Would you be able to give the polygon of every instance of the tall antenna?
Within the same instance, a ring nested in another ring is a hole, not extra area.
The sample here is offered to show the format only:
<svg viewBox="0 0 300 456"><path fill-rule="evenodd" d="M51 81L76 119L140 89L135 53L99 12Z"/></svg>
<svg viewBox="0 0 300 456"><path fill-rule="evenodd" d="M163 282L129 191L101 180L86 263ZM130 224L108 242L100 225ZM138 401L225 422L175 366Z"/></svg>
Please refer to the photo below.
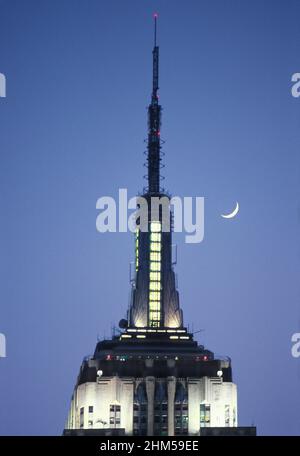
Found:
<svg viewBox="0 0 300 456"><path fill-rule="evenodd" d="M148 192L151 194L156 194L160 192L160 160L161 162L160 153L160 136L161 114L161 107L158 102L158 97L159 57L159 48L157 45L157 22L158 14L154 12L154 46L152 54L153 54L153 82L151 102L148 108L148 155L147 159L148 163Z"/></svg>
<svg viewBox="0 0 300 456"><path fill-rule="evenodd" d="M157 22L158 14L156 13L154 13L154 47L156 47L157 31Z"/></svg>
<svg viewBox="0 0 300 456"><path fill-rule="evenodd" d="M159 48L157 45L157 21L158 15L156 12L154 15L154 38L153 59L153 86L152 99L152 103L156 100L157 102L158 80L159 58Z"/></svg>

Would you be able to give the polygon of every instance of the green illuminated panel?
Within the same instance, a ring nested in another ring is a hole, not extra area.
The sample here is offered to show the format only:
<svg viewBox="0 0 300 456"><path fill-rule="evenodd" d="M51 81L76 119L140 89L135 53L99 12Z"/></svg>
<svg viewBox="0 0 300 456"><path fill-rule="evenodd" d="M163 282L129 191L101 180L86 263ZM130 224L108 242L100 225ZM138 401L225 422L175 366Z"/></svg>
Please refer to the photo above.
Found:
<svg viewBox="0 0 300 456"><path fill-rule="evenodd" d="M161 271L161 264L158 262L150 262L150 271Z"/></svg>
<svg viewBox="0 0 300 456"><path fill-rule="evenodd" d="M161 294L160 291L152 291L150 292L149 293L149 300L154 301L160 301Z"/></svg>
<svg viewBox="0 0 300 456"><path fill-rule="evenodd" d="M158 321L151 319L150 320L150 326L154 328L159 328L160 326L160 320L156 320Z"/></svg>
<svg viewBox="0 0 300 456"><path fill-rule="evenodd" d="M150 224L150 260L149 283L149 325L156 328L160 327L161 321L161 291L162 287L161 280L161 252L162 248L161 241L161 222L157 221L152 221Z"/></svg>
<svg viewBox="0 0 300 456"><path fill-rule="evenodd" d="M161 279L161 273L159 272L150 272L150 281L160 281Z"/></svg>
<svg viewBox="0 0 300 456"><path fill-rule="evenodd" d="M138 271L139 265L139 229L136 230L135 248L135 254L136 262L135 267L136 265L136 271Z"/></svg>
<svg viewBox="0 0 300 456"><path fill-rule="evenodd" d="M160 310L160 302L158 301L149 301L149 306L150 312L152 311L159 312Z"/></svg>
<svg viewBox="0 0 300 456"><path fill-rule="evenodd" d="M152 233L157 232L161 232L161 222L151 222L150 225L150 230Z"/></svg>
<svg viewBox="0 0 300 456"><path fill-rule="evenodd" d="M151 319L155 320L159 320L160 318L160 312L158 312L150 311L150 313Z"/></svg>
<svg viewBox="0 0 300 456"><path fill-rule="evenodd" d="M156 242L161 242L161 233L155 232L156 233L151 233L150 238L151 241Z"/></svg>
<svg viewBox="0 0 300 456"><path fill-rule="evenodd" d="M149 290L156 291L160 291L161 287L161 285L160 281L150 281L149 286Z"/></svg>
<svg viewBox="0 0 300 456"><path fill-rule="evenodd" d="M160 252L161 250L161 243L157 242L151 242L150 245L150 250L153 251Z"/></svg>
<svg viewBox="0 0 300 456"><path fill-rule="evenodd" d="M159 262L161 261L161 253L159 252L150 252L150 261L154 261Z"/></svg>

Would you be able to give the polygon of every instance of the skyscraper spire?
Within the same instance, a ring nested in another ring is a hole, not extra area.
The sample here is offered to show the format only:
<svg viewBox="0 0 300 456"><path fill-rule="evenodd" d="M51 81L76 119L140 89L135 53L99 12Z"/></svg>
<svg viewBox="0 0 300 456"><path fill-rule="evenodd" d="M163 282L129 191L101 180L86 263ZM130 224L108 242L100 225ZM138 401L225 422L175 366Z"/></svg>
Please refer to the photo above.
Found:
<svg viewBox="0 0 300 456"><path fill-rule="evenodd" d="M179 298L172 263L172 230L164 231L163 226L163 210L159 211L159 214L152 213L152 198L163 199L167 201L167 210L165 216L171 221L169 198L163 191L160 185L161 149L160 129L161 121L161 107L158 100L159 48L157 44L157 13L154 13L154 47L152 52L153 56L153 84L151 100L148 109L148 145L147 149L148 175L148 184L144 196L148 203L149 211L148 232L138 229L136 235L136 275L133 284L132 297L129 314L129 325L133 327L168 328L179 328L183 326L182 312L179 305Z"/></svg>
<svg viewBox="0 0 300 456"><path fill-rule="evenodd" d="M153 60L153 82L151 102L148 108L148 147L147 145L148 155L147 159L148 163L148 192L151 194L158 194L160 191L160 148L161 150L160 139L161 113L161 107L158 102L158 92L159 62L159 48L157 45L157 12L154 15L154 37Z"/></svg>

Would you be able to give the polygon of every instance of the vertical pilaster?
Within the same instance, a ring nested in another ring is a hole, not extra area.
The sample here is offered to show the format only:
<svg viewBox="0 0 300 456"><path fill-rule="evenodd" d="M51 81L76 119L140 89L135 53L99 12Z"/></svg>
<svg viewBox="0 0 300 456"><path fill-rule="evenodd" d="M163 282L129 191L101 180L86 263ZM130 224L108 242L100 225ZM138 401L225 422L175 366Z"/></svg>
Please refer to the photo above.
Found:
<svg viewBox="0 0 300 456"><path fill-rule="evenodd" d="M176 385L176 378L173 376L167 378L168 398L168 436L174 436L174 404Z"/></svg>
<svg viewBox="0 0 300 456"><path fill-rule="evenodd" d="M151 376L149 376L145 378L146 385L146 389L148 405L147 427L147 435L149 436L153 436L154 434L154 403L155 381L155 377Z"/></svg>

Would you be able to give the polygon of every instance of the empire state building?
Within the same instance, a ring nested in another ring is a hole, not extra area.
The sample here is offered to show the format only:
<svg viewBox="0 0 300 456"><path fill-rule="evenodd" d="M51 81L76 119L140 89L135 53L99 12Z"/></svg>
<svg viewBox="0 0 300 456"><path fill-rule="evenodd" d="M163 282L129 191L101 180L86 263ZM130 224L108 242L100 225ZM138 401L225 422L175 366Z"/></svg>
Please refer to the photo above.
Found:
<svg viewBox="0 0 300 456"><path fill-rule="evenodd" d="M164 230L164 215L161 209L155 215L149 210L146 229L137 223L135 238L135 267L131 293L131 302L126 319L121 319L119 334L97 343L93 356L83 359L73 394L64 435L108 435L191 436L217 434L245 435L255 434L255 428L238 428L237 397L237 387L232 381L231 358L215 358L214 353L196 342L184 323L173 267L172 254L172 215L169 203L167 204L171 229ZM159 64L159 48L156 42L156 16L155 20L155 36L153 52L153 86L148 112L147 166L147 185L142 196L150 204L153 197L162 198L169 202L170 197L161 186L161 107L158 96Z"/></svg>

